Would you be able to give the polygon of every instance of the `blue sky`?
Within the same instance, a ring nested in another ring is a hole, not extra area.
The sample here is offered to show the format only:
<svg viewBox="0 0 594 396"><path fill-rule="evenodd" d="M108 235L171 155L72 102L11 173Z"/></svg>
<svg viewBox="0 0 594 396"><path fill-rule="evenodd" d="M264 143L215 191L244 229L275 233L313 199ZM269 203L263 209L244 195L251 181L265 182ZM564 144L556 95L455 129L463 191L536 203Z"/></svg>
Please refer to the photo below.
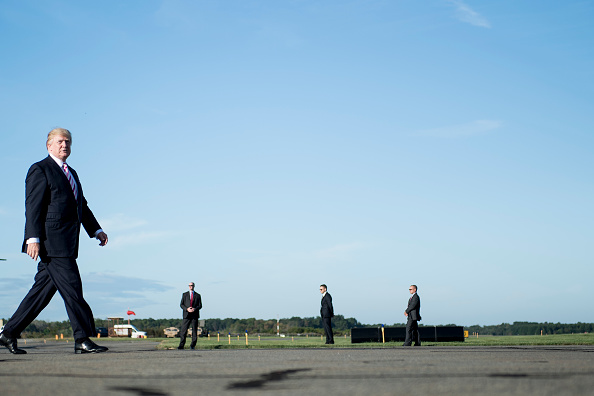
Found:
<svg viewBox="0 0 594 396"><path fill-rule="evenodd" d="M97 318L123 314L130 308L141 318L180 318L179 298L191 280L204 298L203 318L246 317L266 318L319 315L319 284L327 283L337 313L368 323L402 323L410 283L419 285L424 323L471 325L519 321L594 322L590 288L593 270L593 189L594 1L420 1L153 1L99 2L6 0L0 9L0 108L2 131L0 222L0 268L0 317L10 317L32 283L36 263L20 252L24 223L24 179L29 165L47 156L45 136L52 127L67 127L73 134L73 152L68 162L79 174L90 206L111 240L105 248L83 236L79 261L86 297ZM66 320L63 302L57 295L39 319Z"/></svg>

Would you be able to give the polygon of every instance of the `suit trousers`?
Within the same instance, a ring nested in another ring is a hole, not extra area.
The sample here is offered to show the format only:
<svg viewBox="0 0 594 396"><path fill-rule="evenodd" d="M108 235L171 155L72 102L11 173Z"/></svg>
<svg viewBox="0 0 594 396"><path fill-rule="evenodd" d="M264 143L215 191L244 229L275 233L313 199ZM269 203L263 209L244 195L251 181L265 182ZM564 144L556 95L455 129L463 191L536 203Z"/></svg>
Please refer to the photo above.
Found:
<svg viewBox="0 0 594 396"><path fill-rule="evenodd" d="M179 346L183 348L185 345L187 334L188 329L191 324L192 327L192 338L191 347L195 346L197 342L198 330L197 332L198 324L198 318L184 318L183 321L181 330L180 335L180 342Z"/></svg>
<svg viewBox="0 0 594 396"><path fill-rule="evenodd" d="M75 258L55 258L51 257L39 262L34 284L6 325L5 332L13 337L18 337L21 333L39 314L49 303L57 290L63 298L67 312L73 331L74 339L86 338L95 335L95 327L93 315L90 307L83 298L82 283Z"/></svg>
<svg viewBox="0 0 594 396"><path fill-rule="evenodd" d="M418 328L418 321L410 319L410 315L407 321L406 328L406 335L405 339L404 346L411 346L413 341L415 342L415 346L421 346L420 339Z"/></svg>
<svg viewBox="0 0 594 396"><path fill-rule="evenodd" d="M331 317L322 317L322 322L323 326L326 336L326 343L332 343L334 342L333 337L333 333L331 323Z"/></svg>

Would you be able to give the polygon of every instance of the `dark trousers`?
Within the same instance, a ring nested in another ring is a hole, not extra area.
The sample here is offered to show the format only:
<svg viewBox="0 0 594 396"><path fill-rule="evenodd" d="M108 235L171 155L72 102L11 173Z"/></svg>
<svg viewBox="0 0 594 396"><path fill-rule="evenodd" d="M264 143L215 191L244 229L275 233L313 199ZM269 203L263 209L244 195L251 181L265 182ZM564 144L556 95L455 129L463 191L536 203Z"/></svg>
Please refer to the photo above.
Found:
<svg viewBox="0 0 594 396"><path fill-rule="evenodd" d="M57 290L63 298L67 312L73 331L74 339L86 338L95 335L95 327L93 315L90 307L83 298L82 283L75 258L47 258L43 262L39 262L34 284L6 325L4 331L12 337L18 337L21 333L39 314L49 303Z"/></svg>
<svg viewBox="0 0 594 396"><path fill-rule="evenodd" d="M184 347L186 342L187 332L191 323L192 329L192 338L191 347L195 347L197 342L198 330L197 332L198 324L198 318L184 318L183 321L181 330L180 335L180 342L179 347Z"/></svg>
<svg viewBox="0 0 594 396"><path fill-rule="evenodd" d="M322 317L322 322L323 326L326 336L326 343L334 343L333 337L333 333L331 323L331 317Z"/></svg>
<svg viewBox="0 0 594 396"><path fill-rule="evenodd" d="M408 319L406 326L406 335L405 339L404 346L411 346L413 341L415 342L415 346L421 346L420 339L418 328L418 321L410 319Z"/></svg>

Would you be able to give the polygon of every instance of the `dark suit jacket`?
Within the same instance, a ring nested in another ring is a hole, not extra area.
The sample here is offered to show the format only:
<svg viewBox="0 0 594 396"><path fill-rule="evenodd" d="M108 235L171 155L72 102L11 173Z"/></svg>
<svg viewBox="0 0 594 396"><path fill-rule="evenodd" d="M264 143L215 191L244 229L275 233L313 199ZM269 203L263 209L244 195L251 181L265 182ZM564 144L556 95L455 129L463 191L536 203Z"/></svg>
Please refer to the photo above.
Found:
<svg viewBox="0 0 594 396"><path fill-rule="evenodd" d="M333 307L332 302L332 298L330 294L326 292L326 295L322 298L321 303L321 308L320 312L322 318L327 317L334 317Z"/></svg>
<svg viewBox="0 0 594 396"><path fill-rule="evenodd" d="M415 293L409 300L408 306L405 312L408 313L408 317L409 319L418 321L421 320L420 311L420 299L417 293Z"/></svg>
<svg viewBox="0 0 594 396"><path fill-rule="evenodd" d="M180 305L183 311L183 319L199 319L199 311L202 307L201 297L199 293L194 292L194 296L191 306L190 303L190 291L183 293ZM187 310L190 306L196 309L194 312L188 312Z"/></svg>
<svg viewBox="0 0 594 396"><path fill-rule="evenodd" d="M83 194L82 186L75 170L68 167L78 186L78 199L75 199L73 192L67 177L57 163L49 155L48 157L32 165L29 170L26 179L26 223L22 251L26 253L27 249L26 240L37 236L40 240L40 257L70 257L77 258L78 253L80 226L82 224L88 234L92 238L97 230L101 228L88 206Z"/></svg>

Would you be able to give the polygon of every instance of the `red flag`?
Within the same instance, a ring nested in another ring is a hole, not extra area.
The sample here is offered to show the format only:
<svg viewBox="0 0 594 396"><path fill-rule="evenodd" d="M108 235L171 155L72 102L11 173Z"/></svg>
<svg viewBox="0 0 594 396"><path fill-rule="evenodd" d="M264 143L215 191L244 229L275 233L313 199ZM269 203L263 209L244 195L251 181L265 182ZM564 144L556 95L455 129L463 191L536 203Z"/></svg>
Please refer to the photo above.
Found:
<svg viewBox="0 0 594 396"><path fill-rule="evenodd" d="M134 312L130 310L128 310L127 313L127 315L136 315L135 312Z"/></svg>

